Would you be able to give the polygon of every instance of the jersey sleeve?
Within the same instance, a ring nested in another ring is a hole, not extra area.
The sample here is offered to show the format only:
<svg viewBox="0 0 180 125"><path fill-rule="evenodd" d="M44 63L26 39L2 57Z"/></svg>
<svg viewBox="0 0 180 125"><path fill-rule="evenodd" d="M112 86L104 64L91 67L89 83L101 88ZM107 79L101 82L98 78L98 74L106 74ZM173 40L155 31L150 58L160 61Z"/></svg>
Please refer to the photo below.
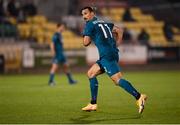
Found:
<svg viewBox="0 0 180 125"><path fill-rule="evenodd" d="M55 33L52 38L52 42L55 44L58 39L58 37Z"/></svg>
<svg viewBox="0 0 180 125"><path fill-rule="evenodd" d="M93 32L94 26L92 23L87 23L85 26L83 33L83 36L87 36L92 37L93 36Z"/></svg>

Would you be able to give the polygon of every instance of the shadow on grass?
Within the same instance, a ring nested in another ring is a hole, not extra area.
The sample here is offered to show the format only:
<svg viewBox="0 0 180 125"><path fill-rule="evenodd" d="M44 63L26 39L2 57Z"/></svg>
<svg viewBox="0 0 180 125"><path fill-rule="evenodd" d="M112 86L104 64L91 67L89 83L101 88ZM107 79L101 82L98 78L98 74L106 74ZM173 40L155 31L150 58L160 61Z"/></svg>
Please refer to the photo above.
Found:
<svg viewBox="0 0 180 125"><path fill-rule="evenodd" d="M130 119L128 120L133 119L140 119L141 117L141 115L135 115L123 116L119 116L119 118L114 118L112 118L112 115L116 115L116 117L117 117L117 114L110 113L106 112L95 112L98 113L96 114L93 113L92 115L90 112L86 112L84 113L80 116L76 117L75 115L75 117L70 119L71 120L73 124L84 124L97 123L102 121L103 122L112 121L113 124L113 121L127 120ZM104 117L99 118L99 117L95 119L96 118L91 118L94 117L92 116L97 117L93 115L102 114L103 114L107 117L105 118L106 117L102 118ZM111 117L108 117L108 115L111 115Z"/></svg>

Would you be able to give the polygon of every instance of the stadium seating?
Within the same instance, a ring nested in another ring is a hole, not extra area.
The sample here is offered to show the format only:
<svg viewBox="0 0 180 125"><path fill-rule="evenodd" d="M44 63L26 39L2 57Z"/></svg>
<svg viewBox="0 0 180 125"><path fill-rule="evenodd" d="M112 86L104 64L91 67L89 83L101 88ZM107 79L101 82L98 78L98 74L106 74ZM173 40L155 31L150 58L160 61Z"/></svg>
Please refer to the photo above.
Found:
<svg viewBox="0 0 180 125"><path fill-rule="evenodd" d="M28 17L27 19L27 23L21 23L17 25L20 37L20 38L24 39L33 38L40 44L49 44L51 42L52 38L53 35L56 30L56 23L52 22L50 22L45 18L47 17L40 15L39 15L32 17ZM70 30L67 29L64 33L63 31L64 43L65 50L66 49L78 49L82 47L81 44L82 39L76 35Z"/></svg>
<svg viewBox="0 0 180 125"><path fill-rule="evenodd" d="M22 24L18 24L17 26L19 33L20 37L23 38L29 38L30 37L31 27L29 24L24 23Z"/></svg>
<svg viewBox="0 0 180 125"><path fill-rule="evenodd" d="M15 37L16 35L17 30L16 29L15 25L9 24L0 24L0 38L1 36L8 37Z"/></svg>
<svg viewBox="0 0 180 125"><path fill-rule="evenodd" d="M105 16L110 17L110 19L118 24L119 24L124 27L126 27L132 31L136 32L136 34L139 34L142 28L143 28L149 33L150 37L150 44L153 45L158 45L167 46L172 43L167 41L165 37L162 29L164 24L164 22L163 21L159 21L155 20L153 16L149 14L143 14L143 13L140 8L135 7L131 7L133 8L130 8L130 13L131 11L132 17L137 21L135 22L123 22L122 19L123 14L125 11L125 9L123 8L102 8L101 11L102 15ZM178 34L179 33L179 29L175 27L173 27L173 31ZM180 41L180 37L179 35L175 35L175 41Z"/></svg>
<svg viewBox="0 0 180 125"><path fill-rule="evenodd" d="M114 22L128 28L129 29L137 34L139 34L143 27L150 35L150 44L155 45L167 45L172 44L166 40L164 36L162 28L164 24L164 22L155 20L153 16L149 14L144 14L141 10L141 9L136 7L130 8L130 11L133 17L136 21L137 22L123 22L122 20L122 16L126 9L122 8L113 7L111 8L102 8L101 11L102 15L108 17ZM17 25L19 32L20 38L26 39L30 38L34 38L39 44L48 44L51 42L52 36L56 29L56 23L48 21L46 17L42 15L35 15L37 16L27 18L27 23L23 23L17 24ZM82 39L70 30L67 29L63 34L64 38L64 45L65 49L77 49L82 48ZM177 34L180 32L178 28L174 27L173 26L173 31ZM175 35L175 41L179 41L179 35ZM13 23L13 18L12 21Z"/></svg>
<svg viewBox="0 0 180 125"><path fill-rule="evenodd" d="M21 72L22 60L22 48L20 46L16 45L3 45L3 43L0 47L0 54L4 55L5 59L5 73L13 71L19 72L19 73Z"/></svg>

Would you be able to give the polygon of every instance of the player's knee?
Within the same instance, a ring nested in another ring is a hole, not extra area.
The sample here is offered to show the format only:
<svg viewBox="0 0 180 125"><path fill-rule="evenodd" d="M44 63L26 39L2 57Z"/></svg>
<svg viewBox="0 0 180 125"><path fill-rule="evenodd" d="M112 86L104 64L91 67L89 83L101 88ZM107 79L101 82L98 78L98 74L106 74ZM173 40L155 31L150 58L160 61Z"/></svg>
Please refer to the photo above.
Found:
<svg viewBox="0 0 180 125"><path fill-rule="evenodd" d="M120 80L118 79L114 79L116 78L112 79L115 85L119 85L118 81Z"/></svg>
<svg viewBox="0 0 180 125"><path fill-rule="evenodd" d="M51 68L51 71L54 71L52 72L56 71L57 67L53 65Z"/></svg>
<svg viewBox="0 0 180 125"><path fill-rule="evenodd" d="M122 75L123 74L120 73L113 75L111 78L115 84L115 85L119 85L119 80L121 79Z"/></svg>
<svg viewBox="0 0 180 125"><path fill-rule="evenodd" d="M95 75L92 71L88 71L87 74L88 78L93 78Z"/></svg>

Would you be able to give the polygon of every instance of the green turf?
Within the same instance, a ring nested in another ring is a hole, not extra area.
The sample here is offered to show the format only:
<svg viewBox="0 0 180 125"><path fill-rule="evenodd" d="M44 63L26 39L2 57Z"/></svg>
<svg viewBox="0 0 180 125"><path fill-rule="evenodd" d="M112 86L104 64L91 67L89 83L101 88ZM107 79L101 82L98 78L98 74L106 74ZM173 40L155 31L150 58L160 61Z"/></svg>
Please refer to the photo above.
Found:
<svg viewBox="0 0 180 125"><path fill-rule="evenodd" d="M107 76L105 75L98 77L100 83L99 88L98 104L99 108L97 112L82 112L81 109L84 106L89 102L89 97L90 93L88 80L84 74L75 74L75 78L80 82L75 85L69 85L65 76L66 75L56 76L57 85L55 87L51 87L47 86L48 75L22 75L0 76L0 123L45 123L49 124L56 123L92 123L96 124L101 123L180 123L180 72L176 71L167 71L165 72L130 72L124 73L124 76L133 83L133 85L141 91L147 94L149 98L143 115L139 115L137 112L137 108L135 104L135 100L132 97L119 87L115 86Z"/></svg>

